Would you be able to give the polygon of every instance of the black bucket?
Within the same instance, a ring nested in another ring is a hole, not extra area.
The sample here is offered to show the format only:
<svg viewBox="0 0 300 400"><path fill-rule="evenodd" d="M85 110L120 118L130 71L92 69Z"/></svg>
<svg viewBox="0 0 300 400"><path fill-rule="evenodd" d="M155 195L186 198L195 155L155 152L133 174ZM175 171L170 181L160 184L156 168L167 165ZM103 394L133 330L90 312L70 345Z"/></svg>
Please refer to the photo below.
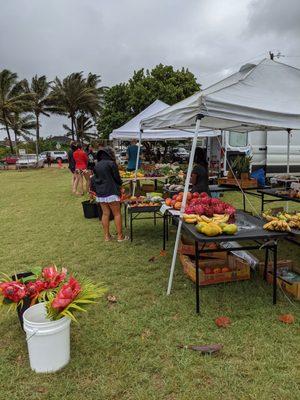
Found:
<svg viewBox="0 0 300 400"><path fill-rule="evenodd" d="M25 311L29 308L31 304L31 300L30 297L26 296L23 299L22 307L20 304L17 308L17 312L21 327L24 331L23 326L23 315ZM32 272L24 272L22 273L18 273L16 274L11 277L13 281L20 280L23 278L26 278L30 276L33 276Z"/></svg>
<svg viewBox="0 0 300 400"><path fill-rule="evenodd" d="M97 203L92 203L89 201L83 201L82 204L83 209L84 217L88 219L94 218L98 218L99 216L99 212Z"/></svg>

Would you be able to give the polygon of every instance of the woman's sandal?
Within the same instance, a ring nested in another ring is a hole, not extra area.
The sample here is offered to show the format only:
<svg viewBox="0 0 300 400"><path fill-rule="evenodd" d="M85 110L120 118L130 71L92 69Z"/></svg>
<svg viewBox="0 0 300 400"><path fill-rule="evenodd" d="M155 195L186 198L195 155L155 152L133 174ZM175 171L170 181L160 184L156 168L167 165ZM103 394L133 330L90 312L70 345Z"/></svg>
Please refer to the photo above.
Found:
<svg viewBox="0 0 300 400"><path fill-rule="evenodd" d="M117 239L117 243L118 241L119 243L124 241L128 241L129 239L129 237L127 236L125 236L121 239Z"/></svg>

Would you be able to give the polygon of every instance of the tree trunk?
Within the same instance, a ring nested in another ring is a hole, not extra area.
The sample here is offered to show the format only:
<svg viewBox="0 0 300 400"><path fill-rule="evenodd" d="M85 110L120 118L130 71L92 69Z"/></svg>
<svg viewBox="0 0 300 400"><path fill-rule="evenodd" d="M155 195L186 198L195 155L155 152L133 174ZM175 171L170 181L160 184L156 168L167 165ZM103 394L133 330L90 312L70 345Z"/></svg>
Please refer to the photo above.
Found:
<svg viewBox="0 0 300 400"><path fill-rule="evenodd" d="M39 152L39 141L40 137L39 128L39 115L40 114L36 113L36 150L38 154Z"/></svg>
<svg viewBox="0 0 300 400"><path fill-rule="evenodd" d="M10 148L11 153L13 154L14 152L13 146L10 134L8 125L6 119L5 115L4 117L4 121L6 130L8 137Z"/></svg>
<svg viewBox="0 0 300 400"><path fill-rule="evenodd" d="M15 150L17 156L18 154L18 138L17 134L18 135L16 130L14 130L15 140Z"/></svg>
<svg viewBox="0 0 300 400"><path fill-rule="evenodd" d="M75 117L71 116L71 129L72 139L74 142L74 118Z"/></svg>

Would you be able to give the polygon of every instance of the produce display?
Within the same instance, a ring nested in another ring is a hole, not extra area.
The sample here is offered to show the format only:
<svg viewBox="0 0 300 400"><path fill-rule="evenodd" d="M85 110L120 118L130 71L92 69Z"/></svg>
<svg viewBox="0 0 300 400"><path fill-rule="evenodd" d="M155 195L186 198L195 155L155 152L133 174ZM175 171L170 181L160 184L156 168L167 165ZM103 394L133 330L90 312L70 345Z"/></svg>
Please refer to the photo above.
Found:
<svg viewBox="0 0 300 400"><path fill-rule="evenodd" d="M272 211L270 210L262 214L263 218L268 221L263 227L265 229L271 231L276 231L289 232L293 229L300 229L300 213L298 212L297 212L293 214L285 212L280 212L275 215L272 215Z"/></svg>
<svg viewBox="0 0 300 400"><path fill-rule="evenodd" d="M173 192L177 192L178 193L183 191L184 190L184 186L183 184L179 184L173 183L175 184L165 184L163 187L165 191Z"/></svg>
<svg viewBox="0 0 300 400"><path fill-rule="evenodd" d="M178 168L179 167L174 167L170 165L158 164L154 165L145 165L141 168L137 170L137 178L152 178L168 176L173 176L175 173L176 175L180 172ZM136 178L135 177L135 171L127 171L120 169L120 174L121 178L130 179Z"/></svg>
<svg viewBox="0 0 300 400"><path fill-rule="evenodd" d="M203 192L199 194L198 192L193 192L195 193L188 192L187 196L187 200L186 207L184 212L187 214L193 214L204 215L210 218L215 214L223 215L228 214L233 220L236 210L234 207L229 204L224 202L217 198L211 198L207 193ZM183 192L178 193L180 194L175 195L171 198L167 198L165 201L166 205L171 207L177 210L180 210L183 198Z"/></svg>
<svg viewBox="0 0 300 400"><path fill-rule="evenodd" d="M151 197L141 196L132 196L128 199L127 200L127 205L128 203L130 207L143 207L160 206L163 200L162 197L155 195Z"/></svg>
<svg viewBox="0 0 300 400"><path fill-rule="evenodd" d="M293 189L290 189L286 190L277 190L275 193L275 194L283 196L288 196L286 197L300 199L300 191L298 190Z"/></svg>
<svg viewBox="0 0 300 400"><path fill-rule="evenodd" d="M217 198L210 198L207 193L191 193L189 192L187 196L187 204L183 216L183 220L187 223L196 224L197 231L207 236L217 236L223 234L234 235L238 230L237 225L233 223L235 215L236 209L227 203L224 202ZM183 193L181 193L165 200L166 205L172 207L177 210L180 210L182 205Z"/></svg>

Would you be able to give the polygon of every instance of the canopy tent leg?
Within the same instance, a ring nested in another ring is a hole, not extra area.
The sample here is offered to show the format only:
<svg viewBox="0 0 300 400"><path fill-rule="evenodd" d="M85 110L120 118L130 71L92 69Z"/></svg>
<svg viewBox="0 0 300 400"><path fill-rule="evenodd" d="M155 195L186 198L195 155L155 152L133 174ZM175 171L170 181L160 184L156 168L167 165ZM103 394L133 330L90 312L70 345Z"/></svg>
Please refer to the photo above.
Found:
<svg viewBox="0 0 300 400"><path fill-rule="evenodd" d="M181 233L182 223L182 216L186 207L187 195L189 188L194 159L195 152L197 144L197 140L200 127L201 120L204 116L200 113L197 117L195 130L192 145L187 173L185 182L184 193L182 202L180 212L179 222L177 231L173 255L169 278L167 292L167 296L171 293L173 278L175 267L177 256L178 247Z"/></svg>
<svg viewBox="0 0 300 400"><path fill-rule="evenodd" d="M291 133L291 129L287 129L287 172L288 176L290 172L290 149Z"/></svg>
<svg viewBox="0 0 300 400"><path fill-rule="evenodd" d="M137 172L139 165L140 151L141 147L142 131L143 130L140 130L139 135L138 149L136 162L135 171L135 175L134 179L133 188L132 196L136 196L135 195L137 180Z"/></svg>

